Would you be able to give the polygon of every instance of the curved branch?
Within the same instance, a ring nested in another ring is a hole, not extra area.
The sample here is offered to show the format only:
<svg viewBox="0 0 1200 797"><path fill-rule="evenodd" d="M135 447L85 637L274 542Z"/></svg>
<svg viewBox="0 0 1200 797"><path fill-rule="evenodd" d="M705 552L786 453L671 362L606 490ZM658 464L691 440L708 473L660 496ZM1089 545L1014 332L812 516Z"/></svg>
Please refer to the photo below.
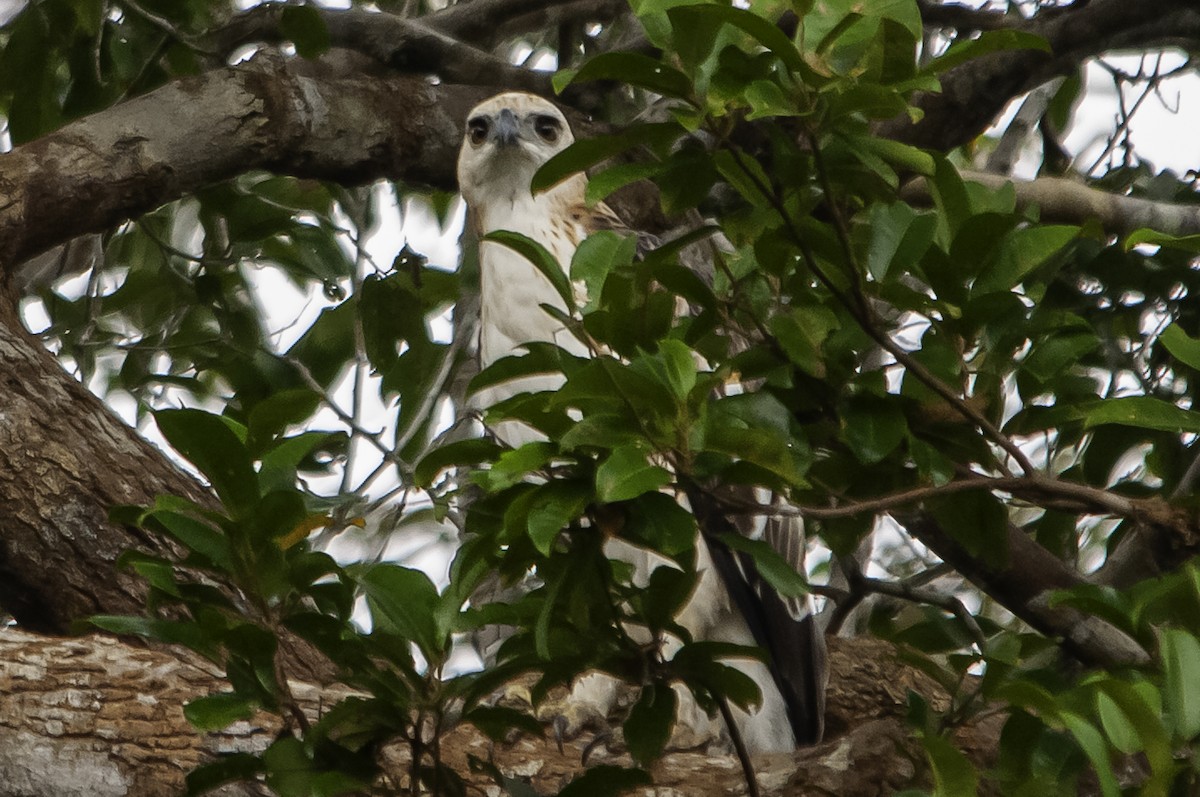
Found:
<svg viewBox="0 0 1200 797"><path fill-rule="evenodd" d="M221 69L176 82L78 121L0 156L0 268L7 274L17 263L81 234L102 231L201 187L257 168L353 185L387 176L452 189L462 120L470 108L490 92L485 88L430 84L414 78L395 76L326 77L310 75L311 65L299 61L260 57L247 65Z"/></svg>

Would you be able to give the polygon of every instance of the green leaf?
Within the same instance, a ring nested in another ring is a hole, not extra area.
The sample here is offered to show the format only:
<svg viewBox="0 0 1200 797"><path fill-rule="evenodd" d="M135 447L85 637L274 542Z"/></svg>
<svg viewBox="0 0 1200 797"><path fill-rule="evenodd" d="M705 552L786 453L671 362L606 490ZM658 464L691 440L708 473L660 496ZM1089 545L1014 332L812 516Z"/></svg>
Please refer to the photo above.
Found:
<svg viewBox="0 0 1200 797"><path fill-rule="evenodd" d="M1194 254L1200 254L1200 234L1195 234L1180 236L1174 236L1148 228L1141 228L1129 234L1124 243L1126 251L1130 250L1139 245L1145 244L1175 249Z"/></svg>
<svg viewBox="0 0 1200 797"><path fill-rule="evenodd" d="M713 19L739 28L776 56L790 70L802 75L809 75L813 73L790 38L773 22L749 10L728 5L710 4L699 4L676 7L668 10L668 16L676 30L686 30L705 27Z"/></svg>
<svg viewBox="0 0 1200 797"><path fill-rule="evenodd" d="M641 180L650 180L664 173L668 165L655 161L648 162L620 163L590 175L585 193L585 203L591 208L625 186ZM664 195L663 201L664 207L669 207L667 199Z"/></svg>
<svg viewBox="0 0 1200 797"><path fill-rule="evenodd" d="M842 437L858 459L865 464L876 464L896 449L907 434L907 425L904 415L897 405L898 398L859 394L848 399L839 410Z"/></svg>
<svg viewBox="0 0 1200 797"><path fill-rule="evenodd" d="M160 497L153 508L144 515L145 519L151 519L157 522L170 534L190 550L202 556L224 571L231 572L233 566L229 539L223 532L209 524L190 515L175 510L163 504Z"/></svg>
<svg viewBox="0 0 1200 797"><path fill-rule="evenodd" d="M262 456L259 474L259 480L264 494L273 491L293 489L297 483L297 472L303 462L317 450L339 449L336 444L345 442L345 435L316 431L307 431L291 437L280 440Z"/></svg>
<svg viewBox="0 0 1200 797"><path fill-rule="evenodd" d="M505 741L514 729L536 737L544 736L543 727L537 719L522 711L502 706L477 706L464 714L462 719L472 724L497 744Z"/></svg>
<svg viewBox="0 0 1200 797"><path fill-rule="evenodd" d="M309 420L320 404L320 395L306 387L279 391L254 404L248 419L246 440L248 448L252 456L261 457L262 453L274 440L276 436L284 432L289 426L300 425Z"/></svg>
<svg viewBox="0 0 1200 797"><path fill-rule="evenodd" d="M287 358L297 360L308 370L310 375L324 388L330 388L340 375L345 372L351 359L355 357L356 346L355 342L356 308L355 302L347 300L334 307L323 309L311 326L288 351Z"/></svg>
<svg viewBox="0 0 1200 797"><path fill-rule="evenodd" d="M646 767L660 756L669 740L674 723L677 700L674 689L665 682L654 682L644 686L638 701L631 709L623 725L624 737L634 762Z"/></svg>
<svg viewBox="0 0 1200 797"><path fill-rule="evenodd" d="M1144 750L1154 772L1166 772L1171 768L1173 760L1172 745L1156 690L1147 681L1134 685L1112 678L1105 678L1097 684L1098 711L1104 728L1114 746L1123 753L1132 754Z"/></svg>
<svg viewBox="0 0 1200 797"><path fill-rule="evenodd" d="M315 59L330 48L329 32L321 15L317 8L310 6L288 6L283 10L280 21L280 33L295 44L297 54L304 58Z"/></svg>
<svg viewBox="0 0 1200 797"><path fill-rule="evenodd" d="M593 497L589 486L578 482L554 481L538 487L531 500L532 504L527 517L528 534L538 551L544 556L550 555L553 544L560 531L580 516Z"/></svg>
<svg viewBox="0 0 1200 797"><path fill-rule="evenodd" d="M967 61L988 53L1007 50L1028 49L1050 52L1050 45L1044 38L1028 32L1011 29L984 31L976 37L971 38L963 37L958 39L948 48L946 52L925 66L924 72L934 74L943 72Z"/></svg>
<svg viewBox="0 0 1200 797"><path fill-rule="evenodd" d="M867 271L875 280L882 280L886 277L909 228L918 214L907 204L898 202L893 204L875 203L870 207L868 215L869 242L867 252Z"/></svg>
<svg viewBox="0 0 1200 797"><path fill-rule="evenodd" d="M967 797L978 794L978 779L974 768L965 755L948 740L940 736L927 736L921 739L930 762L934 777L934 797Z"/></svg>
<svg viewBox="0 0 1200 797"><path fill-rule="evenodd" d="M119 568L133 570L153 588L158 591L174 598L182 598L175 577L175 564L159 557L149 555L135 549L128 549L118 557L117 564Z"/></svg>
<svg viewBox="0 0 1200 797"><path fill-rule="evenodd" d="M547 374L568 373L587 359L570 354L553 343L539 343L524 344L527 353L503 357L485 368L472 379L468 386L468 394L474 394L489 387L525 377Z"/></svg>
<svg viewBox="0 0 1200 797"><path fill-rule="evenodd" d="M727 396L710 405L703 433L702 447L706 450L726 454L754 465L780 478L788 485L802 487L807 486L803 475L811 455L804 438L798 436L791 427L791 413L773 396L764 392Z"/></svg>
<svg viewBox="0 0 1200 797"><path fill-rule="evenodd" d="M863 149L879 157L892 166L908 173L927 176L932 176L936 170L934 158L926 152L916 147L893 140L871 136L855 136L850 142L853 147Z"/></svg>
<svg viewBox="0 0 1200 797"><path fill-rule="evenodd" d="M1104 797L1118 797L1121 791L1113 772L1113 766L1103 735L1089 722L1074 712L1064 711L1059 713L1059 719L1075 738L1091 763Z"/></svg>
<svg viewBox="0 0 1200 797"><path fill-rule="evenodd" d="M214 640L205 630L194 622L161 620L144 617L109 615L96 615L88 618L88 622L97 627L117 635L133 635L171 644L183 645L212 659L216 647Z"/></svg>
<svg viewBox="0 0 1200 797"><path fill-rule="evenodd" d="M653 780L650 775L643 770L626 768L610 765L599 765L587 769L582 775L574 780L559 792L559 797L617 797L635 788L652 786Z"/></svg>
<svg viewBox="0 0 1200 797"><path fill-rule="evenodd" d="M183 710L185 717L193 727L202 732L223 730L236 721L250 719L259 705L257 701L233 692L208 695L192 700L185 704Z"/></svg>
<svg viewBox="0 0 1200 797"><path fill-rule="evenodd" d="M568 85L581 82L599 80L615 80L648 89L664 96L685 99L691 93L691 80L681 72L641 53L613 51L600 54L587 61L579 70L562 70L554 77L554 88L560 92Z"/></svg>
<svg viewBox="0 0 1200 797"><path fill-rule="evenodd" d="M623 535L636 542L641 543L668 556L676 556L691 549L695 545L697 530L695 517L672 496L661 492L647 492L632 501L627 507L627 520Z"/></svg>
<svg viewBox="0 0 1200 797"><path fill-rule="evenodd" d="M437 628L435 614L439 601L437 589L422 571L386 563L369 566L360 580L370 609L375 628L396 634L417 644L428 661L436 662L443 659L447 642L444 629Z"/></svg>
<svg viewBox="0 0 1200 797"><path fill-rule="evenodd" d="M768 323L769 330L776 338L790 360L805 372L818 378L825 378L826 372L822 348L826 339L839 325L837 318L828 308L819 305L795 307L788 312L774 315Z"/></svg>
<svg viewBox="0 0 1200 797"><path fill-rule="evenodd" d="M647 460L647 453L638 445L623 445L613 450L609 457L596 469L596 500L607 503L633 499L645 493L657 490L671 482L671 474L659 465L651 465Z"/></svg>
<svg viewBox="0 0 1200 797"><path fill-rule="evenodd" d="M251 780L262 774L264 767L262 760L256 755L245 753L226 753L209 763L203 764L192 770L186 776L186 793L189 797L206 794L225 784Z"/></svg>
<svg viewBox="0 0 1200 797"><path fill-rule="evenodd" d="M1165 629L1160 636L1160 650L1165 678L1164 693L1165 709L1177 741L1188 742L1200 735L1200 642L1195 635L1178 629Z"/></svg>
<svg viewBox="0 0 1200 797"><path fill-rule="evenodd" d="M587 303L583 312L591 312L599 307L603 285L610 272L620 267L629 265L634 261L637 245L636 237L629 234L622 235L612 231L602 230L590 235L580 243L572 259L570 270L571 279L584 282L586 287Z"/></svg>
<svg viewBox="0 0 1200 797"><path fill-rule="evenodd" d="M946 533L962 544L968 553L998 567L1006 566L1008 559L1008 516L1004 505L990 493L981 490L960 493L939 498L928 502L933 514Z"/></svg>
<svg viewBox="0 0 1200 797"><path fill-rule="evenodd" d="M576 423L561 437L559 443L564 452L584 448L592 448L609 449L638 442L642 437L635 421L627 416L615 413L592 413Z"/></svg>
<svg viewBox="0 0 1200 797"><path fill-rule="evenodd" d="M420 487L430 487L439 473L448 468L461 465L472 465L491 460L506 449L491 440L480 438L473 438L454 442L438 448L428 454L419 462L414 470L414 483Z"/></svg>
<svg viewBox="0 0 1200 797"><path fill-rule="evenodd" d="M402 341L411 341L413 346L423 344L427 338L424 320L425 311L418 293L412 285L412 277L408 273L392 275L384 279L370 278L364 280L358 295L358 307L365 351L373 367L382 372L394 366L399 358L399 347Z"/></svg>
<svg viewBox="0 0 1200 797"><path fill-rule="evenodd" d="M574 313L575 309L574 292L563 267L545 247L525 235L509 231L494 231L484 236L483 240L497 243L506 246L526 258L551 284L564 302L564 306Z"/></svg>
<svg viewBox="0 0 1200 797"><path fill-rule="evenodd" d="M528 474L541 468L557 454L557 448L552 442L536 441L525 444L514 450L504 451L489 470L475 474L475 478L490 492L498 492L523 481Z"/></svg>
<svg viewBox="0 0 1200 797"><path fill-rule="evenodd" d="M1173 432L1200 432L1200 412L1186 410L1163 400L1148 396L1132 396L1098 401L1075 410L1075 417L1082 419L1086 428L1110 424Z"/></svg>
<svg viewBox="0 0 1200 797"><path fill-rule="evenodd" d="M653 355L639 357L630 365L634 370L649 375L664 386L677 401L682 402L688 398L698 381L697 354L683 342L675 339L666 339L659 342L658 351Z"/></svg>
<svg viewBox="0 0 1200 797"><path fill-rule="evenodd" d="M1142 747L1138 732L1114 700L1107 694L1099 691L1096 696L1097 706L1097 712L1103 729L1108 739L1117 750L1127 755L1131 755L1141 751Z"/></svg>
<svg viewBox="0 0 1200 797"><path fill-rule="evenodd" d="M244 444L221 417L196 409L160 410L154 416L160 430L168 442L206 477L223 503L234 516L243 516L251 512L259 497L258 479Z"/></svg>
<svg viewBox="0 0 1200 797"><path fill-rule="evenodd" d="M729 548L749 554L752 558L759 573L768 584L782 597L801 597L809 594L810 590L805 576L797 572L790 563L767 542L748 538L737 534L721 534L719 540Z"/></svg>
<svg viewBox="0 0 1200 797"><path fill-rule="evenodd" d="M1038 225L1013 230L1000 243L995 258L977 279L971 290L972 296L979 296L992 292L1010 290L1023 280L1026 275L1049 260L1064 247L1077 237L1080 228L1074 226L1058 225Z"/></svg>
<svg viewBox="0 0 1200 797"><path fill-rule="evenodd" d="M683 133L682 129L674 122L634 125L615 134L598 136L578 140L543 164L534 175L530 188L535 194L542 192L574 174L586 171L606 160L641 146L657 151L667 147Z"/></svg>
<svg viewBox="0 0 1200 797"><path fill-rule="evenodd" d="M1194 370L1200 371L1200 339L1194 338L1186 334L1178 324L1172 324L1165 329L1159 337L1159 341L1175 359Z"/></svg>
<svg viewBox="0 0 1200 797"><path fill-rule="evenodd" d="M724 696L740 707L747 710L761 705L762 695L757 683L741 669L725 663L719 659L753 659L762 660L765 654L758 648L722 642L698 641L684 645L671 660L670 671L691 688L700 687L717 695Z"/></svg>
<svg viewBox="0 0 1200 797"><path fill-rule="evenodd" d="M746 89L743 95L751 108L751 113L747 115L747 119L752 120L763 118L797 116L799 112L793 99L784 95L782 88L775 81L758 80L751 83Z"/></svg>

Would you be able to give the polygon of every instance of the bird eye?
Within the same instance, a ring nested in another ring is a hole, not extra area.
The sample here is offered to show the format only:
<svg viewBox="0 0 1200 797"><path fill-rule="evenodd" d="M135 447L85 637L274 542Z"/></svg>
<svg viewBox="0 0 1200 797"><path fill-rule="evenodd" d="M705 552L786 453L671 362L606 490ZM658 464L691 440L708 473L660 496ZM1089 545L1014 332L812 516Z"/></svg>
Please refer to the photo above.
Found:
<svg viewBox="0 0 1200 797"><path fill-rule="evenodd" d="M561 125L558 119L549 115L538 115L534 121L534 127L537 134L547 143L553 143L558 140L561 130Z"/></svg>
<svg viewBox="0 0 1200 797"><path fill-rule="evenodd" d="M467 134L469 140L473 146L480 146L486 140L489 130L489 121L484 117L480 116L469 120Z"/></svg>

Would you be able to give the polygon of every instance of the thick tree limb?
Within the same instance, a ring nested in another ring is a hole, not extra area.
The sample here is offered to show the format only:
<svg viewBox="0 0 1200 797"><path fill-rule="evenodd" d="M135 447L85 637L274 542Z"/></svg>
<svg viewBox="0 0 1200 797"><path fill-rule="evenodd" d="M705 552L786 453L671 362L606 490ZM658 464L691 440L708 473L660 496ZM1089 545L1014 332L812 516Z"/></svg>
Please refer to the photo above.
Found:
<svg viewBox="0 0 1200 797"><path fill-rule="evenodd" d="M1062 606L1050 606L1049 599L1053 592L1086 583L1080 576L1018 529L1008 526L1008 557L1005 563L989 563L972 556L927 513L913 512L895 515L907 530L957 571L1036 630L1048 636L1061 638L1067 651L1087 665L1109 667L1147 664L1150 658L1138 643L1122 631L1099 618Z"/></svg>
<svg viewBox="0 0 1200 797"><path fill-rule="evenodd" d="M25 628L63 634L82 618L98 613L141 614L144 610L146 585L140 578L117 570L117 559L130 548L165 557L177 553L168 541L143 530L114 524L106 517L111 507L129 504L148 505L161 493L183 496L203 504L213 501L209 493L117 417L97 397L63 371L61 365L20 325L15 304L0 301L0 480L0 504L7 508L0 543L0 605ZM326 681L333 675L330 663L304 642L294 638L284 641L284 656L294 672L311 679Z"/></svg>
<svg viewBox="0 0 1200 797"><path fill-rule="evenodd" d="M184 775L194 765L223 753L264 750L281 727L274 717L262 714L216 733L195 733L182 716L183 703L226 686L206 665L187 656L132 648L107 637L51 638L0 628L0 791L22 797L164 797L181 793ZM893 647L877 640L836 640L830 655L835 674L830 697L830 720L837 733L829 743L793 754L764 757L755 761L764 793L774 795L875 795L929 782L917 763L923 756L903 720L909 689L920 693L937 706L945 706L947 698L928 677L898 662ZM560 752L553 738L521 737L503 745L492 745L468 727L453 731L441 746L446 761L483 794L496 785L467 766L467 755L493 761L505 774L530 782L540 794L553 793L582 772L581 753L592 737L580 737ZM692 752L670 754L655 767L656 786L699 797L739 793L740 773L730 757ZM958 743L982 766L992 762L998 742L998 727L993 720L959 730ZM304 710L314 719L347 694L292 681L292 688ZM396 745L383 758L398 769L406 762L406 749ZM225 795L255 795L264 793L251 784L222 790ZM596 758L629 765L628 757L600 749Z"/></svg>
<svg viewBox="0 0 1200 797"><path fill-rule="evenodd" d="M452 189L461 122L470 107L489 94L489 89L431 84L408 77L325 78L308 74L310 66L282 59L257 59L248 66L223 69L179 81L70 124L42 138L0 156L0 265L5 271L42 251L84 233L102 231L201 187L257 168L353 184L389 176Z"/></svg>
<svg viewBox="0 0 1200 797"><path fill-rule="evenodd" d="M1013 28L1039 35L1048 42L1051 52L1024 50L993 53L955 67L941 76L942 92L919 94L914 100L925 116L914 124L906 114L883 124L876 129L880 135L941 152L966 143L983 132L1009 100L1056 76L1071 74L1088 57L1118 50L1193 45L1200 40L1200 8L1191 0L1093 0L1077 3L1058 14L1041 14Z"/></svg>
<svg viewBox="0 0 1200 797"><path fill-rule="evenodd" d="M19 263L82 234L103 231L202 187L257 169L354 185L382 178L400 179L452 190L462 123L471 108L495 89L449 84L436 85L410 77L391 75L334 76L305 61L262 56L243 66L225 68L173 82L150 93L76 121L0 157L0 273L6 278ZM638 225L658 210L656 200L638 201L622 205L624 216ZM624 193L639 196L651 192L634 187Z"/></svg>

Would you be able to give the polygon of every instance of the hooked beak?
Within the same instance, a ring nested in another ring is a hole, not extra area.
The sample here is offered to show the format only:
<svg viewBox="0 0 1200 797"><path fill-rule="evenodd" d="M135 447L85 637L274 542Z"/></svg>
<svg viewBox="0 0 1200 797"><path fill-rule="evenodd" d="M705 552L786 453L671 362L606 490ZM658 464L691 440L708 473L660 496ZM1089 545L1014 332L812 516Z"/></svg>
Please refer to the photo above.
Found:
<svg viewBox="0 0 1200 797"><path fill-rule="evenodd" d="M501 147L513 146L517 144L519 136L519 124L516 116L507 107L499 112L492 130L492 139Z"/></svg>

